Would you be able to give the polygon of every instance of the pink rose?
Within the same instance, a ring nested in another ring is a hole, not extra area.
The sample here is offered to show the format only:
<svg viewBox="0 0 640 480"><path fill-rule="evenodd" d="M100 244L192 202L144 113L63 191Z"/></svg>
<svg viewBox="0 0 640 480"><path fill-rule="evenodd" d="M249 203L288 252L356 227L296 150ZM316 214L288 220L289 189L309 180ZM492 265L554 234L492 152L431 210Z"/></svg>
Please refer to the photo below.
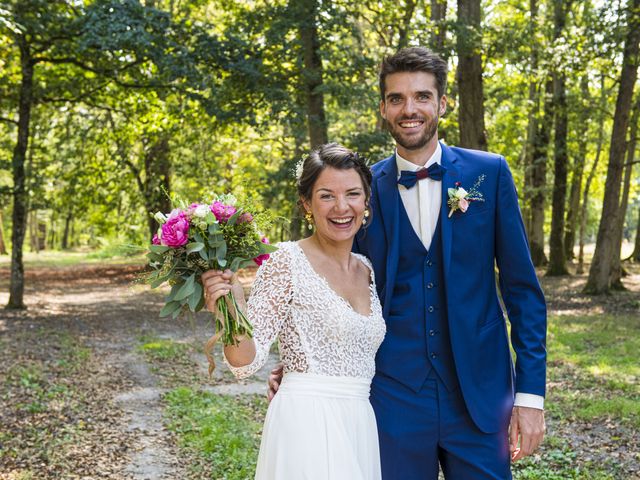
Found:
<svg viewBox="0 0 640 480"><path fill-rule="evenodd" d="M260 255L253 259L254 262L259 266L261 266L263 262L269 259L270 255L267 253ZM269 244L269 240L265 237L262 237L261 242L265 244Z"/></svg>
<svg viewBox="0 0 640 480"><path fill-rule="evenodd" d="M469 206L469 201L463 198L460 198L459 201L459 207L460 209L463 213L466 212Z"/></svg>
<svg viewBox="0 0 640 480"><path fill-rule="evenodd" d="M211 206L211 210L214 215L218 221L226 222L229 218L235 214L237 210L234 206L226 205L216 200Z"/></svg>
<svg viewBox="0 0 640 480"><path fill-rule="evenodd" d="M169 216L166 222L161 227L161 244L167 246L176 248L186 244L188 239L189 222L184 212L178 209L174 209Z"/></svg>
<svg viewBox="0 0 640 480"><path fill-rule="evenodd" d="M240 224L243 223L249 223L253 221L253 217L250 213L246 212L244 213L242 213L238 218L238 222L236 222Z"/></svg>
<svg viewBox="0 0 640 480"><path fill-rule="evenodd" d="M152 241L152 244L155 245L160 245L161 243L161 242L157 234L154 234Z"/></svg>

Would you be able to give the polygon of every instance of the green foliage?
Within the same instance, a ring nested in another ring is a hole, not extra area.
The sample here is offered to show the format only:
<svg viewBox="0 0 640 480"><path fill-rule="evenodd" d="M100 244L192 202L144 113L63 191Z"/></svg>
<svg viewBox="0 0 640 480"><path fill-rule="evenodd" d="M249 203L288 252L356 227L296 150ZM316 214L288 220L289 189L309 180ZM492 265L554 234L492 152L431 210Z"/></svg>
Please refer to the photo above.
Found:
<svg viewBox="0 0 640 480"><path fill-rule="evenodd" d="M180 445L197 458L192 466L192 470L201 469L198 474L212 478L224 478L228 480L245 480L253 477L260 439L259 435L266 408L266 401L264 397L252 396L241 396L237 397L217 395L195 391L189 388L184 387L175 389L168 393L164 399L167 404L167 412L170 429L177 433Z"/></svg>

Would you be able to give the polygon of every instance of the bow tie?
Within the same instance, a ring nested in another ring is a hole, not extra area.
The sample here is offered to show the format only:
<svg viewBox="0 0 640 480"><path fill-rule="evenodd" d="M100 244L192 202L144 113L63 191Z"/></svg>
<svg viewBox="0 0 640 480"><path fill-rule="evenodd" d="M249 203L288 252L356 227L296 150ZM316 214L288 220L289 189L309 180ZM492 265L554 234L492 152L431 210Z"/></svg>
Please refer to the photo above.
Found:
<svg viewBox="0 0 640 480"><path fill-rule="evenodd" d="M433 180L440 181L445 173L446 169L436 162L427 168L422 168L416 171L402 171L398 183L403 185L408 189L412 188L416 183L417 181L425 178L429 178Z"/></svg>

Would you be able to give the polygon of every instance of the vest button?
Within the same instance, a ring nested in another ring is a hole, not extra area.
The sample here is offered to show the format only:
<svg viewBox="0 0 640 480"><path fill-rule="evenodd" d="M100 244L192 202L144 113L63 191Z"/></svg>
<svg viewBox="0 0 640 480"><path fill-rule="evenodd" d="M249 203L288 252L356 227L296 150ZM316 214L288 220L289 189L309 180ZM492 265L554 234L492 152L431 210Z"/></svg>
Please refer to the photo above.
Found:
<svg viewBox="0 0 640 480"><path fill-rule="evenodd" d="M430 330L429 332L429 336L433 336L431 337L435 336L436 333L435 330Z"/></svg>
<svg viewBox="0 0 640 480"><path fill-rule="evenodd" d="M431 353L431 355L430 355L432 359L433 359L437 358L437 354L435 353Z"/></svg>
<svg viewBox="0 0 640 480"><path fill-rule="evenodd" d="M432 313L435 310L433 306L429 306L428 308L428 312Z"/></svg>
<svg viewBox="0 0 640 480"><path fill-rule="evenodd" d="M427 287L428 289L432 289L434 286L435 285L431 282L429 282L428 284L427 282Z"/></svg>
<svg viewBox="0 0 640 480"><path fill-rule="evenodd" d="M426 263L428 267L431 267L433 264L434 263L430 260L426 260L428 261Z"/></svg>

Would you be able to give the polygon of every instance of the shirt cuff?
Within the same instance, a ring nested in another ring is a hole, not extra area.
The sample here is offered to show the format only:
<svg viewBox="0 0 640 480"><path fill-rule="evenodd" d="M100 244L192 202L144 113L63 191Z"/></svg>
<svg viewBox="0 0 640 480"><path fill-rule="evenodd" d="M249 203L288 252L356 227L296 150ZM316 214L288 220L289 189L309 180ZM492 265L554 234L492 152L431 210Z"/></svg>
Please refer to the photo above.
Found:
<svg viewBox="0 0 640 480"><path fill-rule="evenodd" d="M544 410L544 397L539 395L523 393L516 393L515 397L514 406L523 407L533 408L537 409Z"/></svg>

